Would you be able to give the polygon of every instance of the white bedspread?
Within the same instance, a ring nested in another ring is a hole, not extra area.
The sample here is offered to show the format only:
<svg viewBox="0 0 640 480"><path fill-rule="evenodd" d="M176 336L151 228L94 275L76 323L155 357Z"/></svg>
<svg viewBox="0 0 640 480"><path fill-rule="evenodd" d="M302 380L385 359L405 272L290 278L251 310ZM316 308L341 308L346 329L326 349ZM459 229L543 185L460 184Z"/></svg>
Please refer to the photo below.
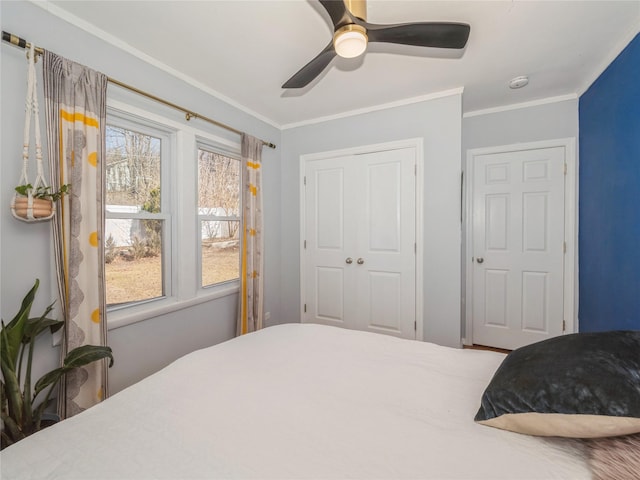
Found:
<svg viewBox="0 0 640 480"><path fill-rule="evenodd" d="M535 438L477 425L473 421L483 390L504 356L498 353L445 348L431 344L323 326L294 324L268 328L189 355L86 412L47 429L1 452L1 479L204 479L225 478L492 479L590 479L582 451L571 441Z"/></svg>

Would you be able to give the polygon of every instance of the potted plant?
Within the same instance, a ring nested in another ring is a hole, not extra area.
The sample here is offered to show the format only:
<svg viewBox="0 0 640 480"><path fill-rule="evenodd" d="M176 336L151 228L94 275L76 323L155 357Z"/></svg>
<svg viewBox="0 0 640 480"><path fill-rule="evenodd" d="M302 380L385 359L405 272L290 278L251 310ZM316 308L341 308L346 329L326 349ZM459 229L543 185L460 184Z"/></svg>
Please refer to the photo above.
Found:
<svg viewBox="0 0 640 480"><path fill-rule="evenodd" d="M0 415L3 423L1 434L1 449L34 433L43 428L43 413L52 400L50 397L58 383L69 371L104 358L110 358L109 368L114 364L111 347L87 345L72 349L65 357L62 366L43 375L32 388L31 375L35 340L37 336L46 330L54 332L63 327L64 321L46 318L53 308L53 304L49 305L41 316L29 319L30 312L39 283L37 278L35 284L24 298L17 314L8 324L1 322L0 339L0 349L1 369L3 377L1 381ZM39 402L38 396L44 392L44 398Z"/></svg>
<svg viewBox="0 0 640 480"><path fill-rule="evenodd" d="M27 218L28 214L28 210L29 194L33 199L33 218L43 218L51 216L53 211L53 202L59 200L63 195L68 193L69 185L62 185L58 191L52 191L52 187L48 186L42 186L34 187L29 183L15 187L15 191L20 195L15 197L13 206L16 215L23 218Z"/></svg>

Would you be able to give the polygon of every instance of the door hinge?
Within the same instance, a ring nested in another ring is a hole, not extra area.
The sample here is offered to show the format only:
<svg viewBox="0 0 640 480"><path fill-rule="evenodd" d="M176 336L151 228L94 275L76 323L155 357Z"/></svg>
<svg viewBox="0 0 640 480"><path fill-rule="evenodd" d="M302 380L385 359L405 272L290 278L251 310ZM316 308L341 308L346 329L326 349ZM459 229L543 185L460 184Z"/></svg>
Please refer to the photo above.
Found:
<svg viewBox="0 0 640 480"><path fill-rule="evenodd" d="M414 176L417 176L417 164L415 164L414 167Z"/></svg>
<svg viewBox="0 0 640 480"><path fill-rule="evenodd" d="M306 176L304 176L303 179L303 183L306 187L306 182L307 184L306 180Z"/></svg>
<svg viewBox="0 0 640 480"><path fill-rule="evenodd" d="M414 243L414 253L417 253L417 243Z"/></svg>
<svg viewBox="0 0 640 480"><path fill-rule="evenodd" d="M563 243L563 253L565 253L566 255L567 249L567 245L565 240Z"/></svg>
<svg viewBox="0 0 640 480"><path fill-rule="evenodd" d="M307 242L308 241L304 240L304 249L308 248L307 247Z"/></svg>
<svg viewBox="0 0 640 480"><path fill-rule="evenodd" d="M414 321L414 331L417 331L417 321Z"/></svg>
<svg viewBox="0 0 640 480"><path fill-rule="evenodd" d="M566 322L567 321L563 320L562 325L562 331L565 332L566 330Z"/></svg>
<svg viewBox="0 0 640 480"><path fill-rule="evenodd" d="M564 175L568 174L567 173L567 165L568 164L564 163Z"/></svg>
<svg viewBox="0 0 640 480"><path fill-rule="evenodd" d="M308 312L307 311L307 306L305 302L304 307L304 313Z"/></svg>

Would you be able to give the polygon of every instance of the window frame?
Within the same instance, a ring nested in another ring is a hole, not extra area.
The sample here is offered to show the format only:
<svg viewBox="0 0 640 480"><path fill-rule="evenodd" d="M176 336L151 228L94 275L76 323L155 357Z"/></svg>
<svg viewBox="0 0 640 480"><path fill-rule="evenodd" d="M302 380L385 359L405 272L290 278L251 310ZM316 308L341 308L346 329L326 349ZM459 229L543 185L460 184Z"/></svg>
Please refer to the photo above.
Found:
<svg viewBox="0 0 640 480"><path fill-rule="evenodd" d="M210 126L192 122L186 123L181 114L161 107L151 100L126 97L122 101L120 95L107 98L107 123L111 124L114 117L125 122L128 120L135 125L146 125L154 131L164 131L171 141L170 148L164 153L171 154L161 174L168 185L161 184L161 188L170 194L166 198L163 192L161 201L169 204L171 219L164 234L167 239L163 249L170 247L166 266L170 268L170 276L166 277L171 286L170 295L107 309L107 327L111 330L231 295L239 292L239 278L205 287L201 287L200 254L194 246L200 234L197 212L198 165L197 150L200 144L215 152L240 159L240 139L224 131L211 126L209 131L197 127ZM240 173L240 193L242 188L242 167ZM240 217L240 228L244 228Z"/></svg>
<svg viewBox="0 0 640 480"><path fill-rule="evenodd" d="M207 285L203 285L202 278L202 247L201 230L203 221L237 221L238 225L239 239L238 237L239 251L242 252L242 237L243 225L242 221L243 203L242 189L243 179L242 159L240 153L231 151L220 146L208 139L196 137L196 152L195 159L197 171L196 180L196 213L199 236L197 239L197 279L200 291L212 290L219 286L231 284L239 284L241 272L241 254L238 255L238 277L233 279L228 280ZM200 184L199 179L199 170L198 165L199 159L198 150L203 150L211 153L225 156L239 162L238 189L238 216L203 215L199 213L198 197Z"/></svg>
<svg viewBox="0 0 640 480"><path fill-rule="evenodd" d="M171 193L171 159L172 145L175 140L173 133L166 127L147 120L125 115L108 110L106 125L124 129L152 137L160 139L160 213L154 213L142 211L135 213L119 213L111 212L106 208L107 204L106 199L107 193L105 184L105 205L104 209L105 221L111 219L154 220L161 220L163 224L161 249L162 273L162 294L156 297L125 303L107 306L107 313L160 301L171 297L174 289L174 283L172 273L172 262L175 250L172 248L173 232Z"/></svg>

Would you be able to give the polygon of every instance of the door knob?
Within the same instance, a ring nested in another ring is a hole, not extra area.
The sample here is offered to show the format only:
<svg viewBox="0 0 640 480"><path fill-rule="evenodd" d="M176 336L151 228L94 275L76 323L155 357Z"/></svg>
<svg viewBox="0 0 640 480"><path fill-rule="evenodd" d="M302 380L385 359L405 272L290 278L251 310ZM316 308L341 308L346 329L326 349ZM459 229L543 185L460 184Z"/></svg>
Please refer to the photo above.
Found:
<svg viewBox="0 0 640 480"><path fill-rule="evenodd" d="M478 264L479 263L480 264L484 262L484 259L482 257L478 257L476 260Z"/></svg>
<svg viewBox="0 0 640 480"><path fill-rule="evenodd" d="M351 264L353 261L354 260L350 257L349 257L344 261L348 264Z"/></svg>
<svg viewBox="0 0 640 480"><path fill-rule="evenodd" d="M364 263L364 259L362 258L358 258L357 260L357 264L362 265Z"/></svg>

